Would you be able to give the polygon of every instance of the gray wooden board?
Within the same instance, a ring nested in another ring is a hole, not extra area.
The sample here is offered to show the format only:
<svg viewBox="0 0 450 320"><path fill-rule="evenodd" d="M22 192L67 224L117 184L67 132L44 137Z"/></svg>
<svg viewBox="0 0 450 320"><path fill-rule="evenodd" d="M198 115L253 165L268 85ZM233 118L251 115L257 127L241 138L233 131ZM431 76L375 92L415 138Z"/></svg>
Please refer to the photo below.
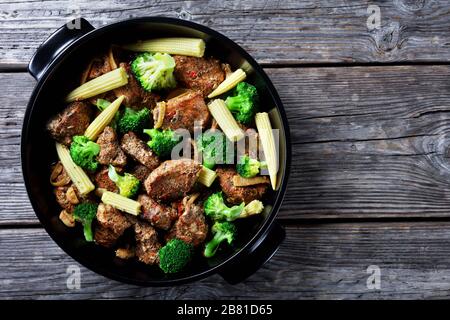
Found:
<svg viewBox="0 0 450 320"><path fill-rule="evenodd" d="M0 230L0 298L53 298L74 299L89 298L208 299L226 298L235 299L249 298L254 299L376 299L401 298L406 299L429 298L450 298L450 223L354 223L287 226L287 238L272 260L255 274L242 283L234 286L227 284L220 276L215 275L196 283L169 288L142 288L106 279L80 266L55 245L41 228ZM67 289L68 276L79 266L81 273L80 289ZM380 273L380 289L366 286L369 278L378 266Z"/></svg>
<svg viewBox="0 0 450 320"><path fill-rule="evenodd" d="M448 157L450 104L449 66L384 66L380 67L324 68L271 68L267 69L284 102L291 127L293 155L292 170L287 194L280 215L281 219L324 218L429 217L448 217L450 204L450 165ZM22 73L1 73L0 80L3 85L3 93L0 97L0 177L0 224L31 223L37 222L28 201L21 174L19 151L21 124L26 103L35 82L29 75Z"/></svg>
<svg viewBox="0 0 450 320"><path fill-rule="evenodd" d="M216 0L202 1L163 1L159 0L147 1L140 0L118 1L107 0L51 1L18 1L0 1L0 68L24 67L36 49L52 32L72 18L79 16L86 18L96 27L109 23L141 16L163 16L176 17L196 22L210 27L226 35L241 45L261 63L343 63L413 61L450 61L450 9L446 0L401 0L379 1L317 0L300 1L296 0L274 1L220 1ZM368 9L369 5L378 5L380 9L380 28L369 30L367 25L369 16Z"/></svg>
<svg viewBox="0 0 450 320"><path fill-rule="evenodd" d="M67 286L67 267L80 266L59 249L40 226L29 203L23 184L20 166L20 131L26 104L35 82L26 72L0 74L0 298L148 298L152 299L231 298L301 299L306 298L449 298L450 284L449 254L450 156L449 148L450 74L450 6L446 0L320 1L167 1L163 0L97 1L15 1L0 1L0 71L23 71L35 50L52 32L72 18L82 15L96 27L109 23L139 16L170 16L201 23L218 31L233 39L265 66L285 105L291 128L293 155L292 170L287 194L278 218L287 228L287 239L272 260L248 280L236 286L227 285L217 274L194 284L170 288L140 288L109 280L81 267L81 290L70 290ZM379 5L381 27L371 30L367 26L369 5ZM368 266L380 267L381 289L368 289ZM322 218L350 218L353 223L326 223ZM406 66L371 66L387 62ZM431 218L435 222L416 222ZM337 67L323 67L334 63ZM364 67L348 67L359 64Z"/></svg>

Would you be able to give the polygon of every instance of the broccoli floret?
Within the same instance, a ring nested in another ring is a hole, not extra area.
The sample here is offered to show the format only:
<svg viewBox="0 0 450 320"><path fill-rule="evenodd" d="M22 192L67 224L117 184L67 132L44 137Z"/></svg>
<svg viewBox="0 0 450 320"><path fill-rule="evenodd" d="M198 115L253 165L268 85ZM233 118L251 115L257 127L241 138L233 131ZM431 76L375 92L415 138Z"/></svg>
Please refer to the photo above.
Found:
<svg viewBox="0 0 450 320"><path fill-rule="evenodd" d="M130 131L137 133L141 133L142 131L147 125L149 121L150 110L146 108L136 111L130 108L126 108L123 114L120 118L118 122L118 130L120 134L124 134Z"/></svg>
<svg viewBox="0 0 450 320"><path fill-rule="evenodd" d="M198 150L201 151L203 160L203 165L212 170L217 163L226 163L226 159L228 147L228 142L224 134L220 131L215 131L209 130L197 137L197 142Z"/></svg>
<svg viewBox="0 0 450 320"><path fill-rule="evenodd" d="M166 273L175 273L181 271L187 264L191 260L193 253L193 246L181 240L175 238L171 240L163 247L158 252L160 260L159 265L162 270Z"/></svg>
<svg viewBox="0 0 450 320"><path fill-rule="evenodd" d="M214 220L218 221L223 220L232 221L238 218L243 211L245 206L244 202L237 206L229 207L224 203L222 192L217 192L208 197L204 204L204 208L205 214Z"/></svg>
<svg viewBox="0 0 450 320"><path fill-rule="evenodd" d="M255 159L250 158L248 155L245 155L240 158L240 161L236 164L236 169L239 175L245 178L251 178L257 175L260 171L260 169L267 167L265 162L261 162Z"/></svg>
<svg viewBox="0 0 450 320"><path fill-rule="evenodd" d="M251 123L258 108L258 104L259 100L258 95L256 88L252 85L245 82L240 82L236 87L234 91L234 96L228 96L225 102L228 108L233 114L235 116L236 120L243 124L247 124Z"/></svg>
<svg viewBox="0 0 450 320"><path fill-rule="evenodd" d="M107 100L103 99L97 99L96 101L96 105L99 110L99 111L103 111L105 109L112 103Z"/></svg>
<svg viewBox="0 0 450 320"><path fill-rule="evenodd" d="M215 222L211 229L212 235L213 233L213 237L206 245L204 251L204 256L209 258L214 256L219 246L222 242L226 240L226 241L230 246L234 242L237 233L237 229L235 225L230 222Z"/></svg>
<svg viewBox="0 0 450 320"><path fill-rule="evenodd" d="M135 58L131 65L131 69L137 79L145 90L148 91L160 90L170 88L174 88L176 85L176 81L173 74L175 63L174 59L169 54L163 53L150 53L146 52L141 54Z"/></svg>
<svg viewBox="0 0 450 320"><path fill-rule="evenodd" d="M165 130L153 129L145 129L144 133L148 134L152 139L148 142L148 146L161 158L166 158L170 156L173 148L179 143L182 137L174 131L169 129Z"/></svg>
<svg viewBox="0 0 450 320"><path fill-rule="evenodd" d="M243 201L240 205L236 205L230 208L224 202L222 192L217 192L208 197L204 204L204 210L205 214L215 221L233 221L239 218L244 218L253 215L261 213L264 208L264 206L262 202L258 200L254 200L246 205Z"/></svg>
<svg viewBox="0 0 450 320"><path fill-rule="evenodd" d="M109 178L114 182L119 189L121 195L128 198L134 198L137 194L139 190L140 186L140 181L134 176L132 174L126 173L122 176L117 173L114 167L111 164L109 167L108 174Z"/></svg>
<svg viewBox="0 0 450 320"><path fill-rule="evenodd" d="M91 171L95 171L98 167L98 163L96 157L100 151L100 146L96 143L90 140L85 136L74 136L73 141L70 147L70 153L71 157L76 164L85 169Z"/></svg>
<svg viewBox="0 0 450 320"><path fill-rule="evenodd" d="M83 202L75 206L73 214L74 218L78 221L82 223L83 227L84 235L86 241L93 241L92 223L96 215L97 210L98 206L96 203L87 202Z"/></svg>

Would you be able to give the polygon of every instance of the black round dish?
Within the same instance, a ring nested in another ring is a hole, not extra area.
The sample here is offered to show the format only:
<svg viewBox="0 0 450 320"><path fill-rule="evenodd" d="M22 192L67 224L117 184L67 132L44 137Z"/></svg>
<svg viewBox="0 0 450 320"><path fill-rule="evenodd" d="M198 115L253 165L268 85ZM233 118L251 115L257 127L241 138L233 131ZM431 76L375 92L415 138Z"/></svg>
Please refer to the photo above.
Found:
<svg viewBox="0 0 450 320"><path fill-rule="evenodd" d="M264 71L248 53L228 38L206 27L190 22L178 19L158 17L147 17L118 22L96 29L83 19L74 20L60 28L42 44L30 62L29 71L38 82L33 92L26 110L22 132L21 149L22 166L25 183L30 200L36 214L50 236L67 254L86 267L107 277L124 282L148 286L166 286L190 282L218 272L228 283L238 283L252 274L271 258L285 237L284 229L274 221L285 193L289 173L291 153L288 123L278 94ZM112 251L84 241L79 228L66 228L58 219L59 208L55 200L49 180L49 164L57 160L54 144L45 132L45 123L50 117L63 107L62 99L69 89L77 86L80 71L89 59L98 51L112 43L118 44L140 39L165 36L182 36L203 38L207 44L206 55L212 55L230 64L233 69L241 66L248 74L248 81L256 85L261 97L263 111L269 111L274 128L279 129L280 141L279 147L280 157L279 185L277 191L270 193L263 201L267 206L261 217L242 222L248 227L248 232L239 238L234 250L221 252L213 260L195 259L191 265L181 273L170 275L163 274L158 267L152 267L133 261L126 261L115 258Z"/></svg>

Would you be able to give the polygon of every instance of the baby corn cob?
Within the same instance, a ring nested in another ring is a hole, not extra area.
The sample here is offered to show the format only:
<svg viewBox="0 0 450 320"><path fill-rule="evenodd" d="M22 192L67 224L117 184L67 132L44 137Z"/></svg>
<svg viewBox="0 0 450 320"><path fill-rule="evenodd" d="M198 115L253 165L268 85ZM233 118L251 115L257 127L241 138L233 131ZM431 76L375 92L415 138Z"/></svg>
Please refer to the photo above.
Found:
<svg viewBox="0 0 450 320"><path fill-rule="evenodd" d="M216 179L217 175L215 171L210 169L203 166L199 176L198 181L199 182L207 187L210 187L214 181Z"/></svg>
<svg viewBox="0 0 450 320"><path fill-rule="evenodd" d="M213 117L216 121L229 140L233 142L241 139L244 137L244 133L237 123L233 116L227 107L224 101L220 99L216 99L209 103L208 107Z"/></svg>
<svg viewBox="0 0 450 320"><path fill-rule="evenodd" d="M278 161L278 156L273 135L272 128L268 114L269 113L257 113L255 117L255 121L260 138L266 160L267 165L271 182L272 189L275 190L276 188L277 173Z"/></svg>
<svg viewBox="0 0 450 320"><path fill-rule="evenodd" d="M208 95L208 98L212 98L222 94L228 91L233 88L239 83L246 79L246 74L242 69L238 69L235 71L230 75L221 83L219 85L215 90Z"/></svg>
<svg viewBox="0 0 450 320"><path fill-rule="evenodd" d="M203 57L205 49L205 44L204 40L196 38L184 38L174 37L172 38L161 38L142 41L132 44L124 46L124 48L132 51L143 52L157 52L190 56L199 57Z"/></svg>
<svg viewBox="0 0 450 320"><path fill-rule="evenodd" d="M126 85L128 82L128 77L124 68L118 68L113 70L83 84L69 93L65 100L67 102L71 102L77 100L83 100L100 94L117 88Z"/></svg>
<svg viewBox="0 0 450 320"><path fill-rule="evenodd" d="M136 216L140 214L141 208L141 204L138 202L115 193L108 191L104 191L102 197L101 196L101 201L106 204L108 204L119 210L123 211Z"/></svg>
<svg viewBox="0 0 450 320"><path fill-rule="evenodd" d="M87 194L96 188L89 178L82 168L75 164L71 157L68 148L61 144L56 143L56 148L58 156L63 166L70 178L77 188L81 195Z"/></svg>
<svg viewBox="0 0 450 320"><path fill-rule="evenodd" d="M87 128L84 135L91 140L95 140L98 136L110 122L111 122L125 97L122 95L115 100L98 115Z"/></svg>
<svg viewBox="0 0 450 320"><path fill-rule="evenodd" d="M257 200L253 200L245 206L243 211L242 212L239 216L239 218L244 218L248 217L252 215L259 214L263 211L264 207L263 203L261 201Z"/></svg>

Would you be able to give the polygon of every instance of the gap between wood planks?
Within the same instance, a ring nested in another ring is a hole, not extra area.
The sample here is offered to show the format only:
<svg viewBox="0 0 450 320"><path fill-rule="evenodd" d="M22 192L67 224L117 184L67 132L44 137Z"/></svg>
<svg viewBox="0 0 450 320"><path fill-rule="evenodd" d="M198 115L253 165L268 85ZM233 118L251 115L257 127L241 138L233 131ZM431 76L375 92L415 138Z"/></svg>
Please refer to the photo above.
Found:
<svg viewBox="0 0 450 320"><path fill-rule="evenodd" d="M276 219L276 223L278 223L284 227L295 226L299 225L306 226L328 225L337 224L350 224L355 223L362 224L366 224L393 223L406 223L441 222L450 222L450 217L423 217L416 216L412 217L395 217L355 218L343 217L335 218L331 217L291 219ZM15 229L44 229L41 224L34 221L24 221L19 224L11 223L0 223L0 230Z"/></svg>
<svg viewBox="0 0 450 320"><path fill-rule="evenodd" d="M274 68L338 68L367 67L394 66L443 66L450 65L450 61L422 61L407 61L385 62L341 62L319 63L258 63L263 68L269 69ZM17 73L28 72L28 64L15 64L1 63L0 61L0 72Z"/></svg>

